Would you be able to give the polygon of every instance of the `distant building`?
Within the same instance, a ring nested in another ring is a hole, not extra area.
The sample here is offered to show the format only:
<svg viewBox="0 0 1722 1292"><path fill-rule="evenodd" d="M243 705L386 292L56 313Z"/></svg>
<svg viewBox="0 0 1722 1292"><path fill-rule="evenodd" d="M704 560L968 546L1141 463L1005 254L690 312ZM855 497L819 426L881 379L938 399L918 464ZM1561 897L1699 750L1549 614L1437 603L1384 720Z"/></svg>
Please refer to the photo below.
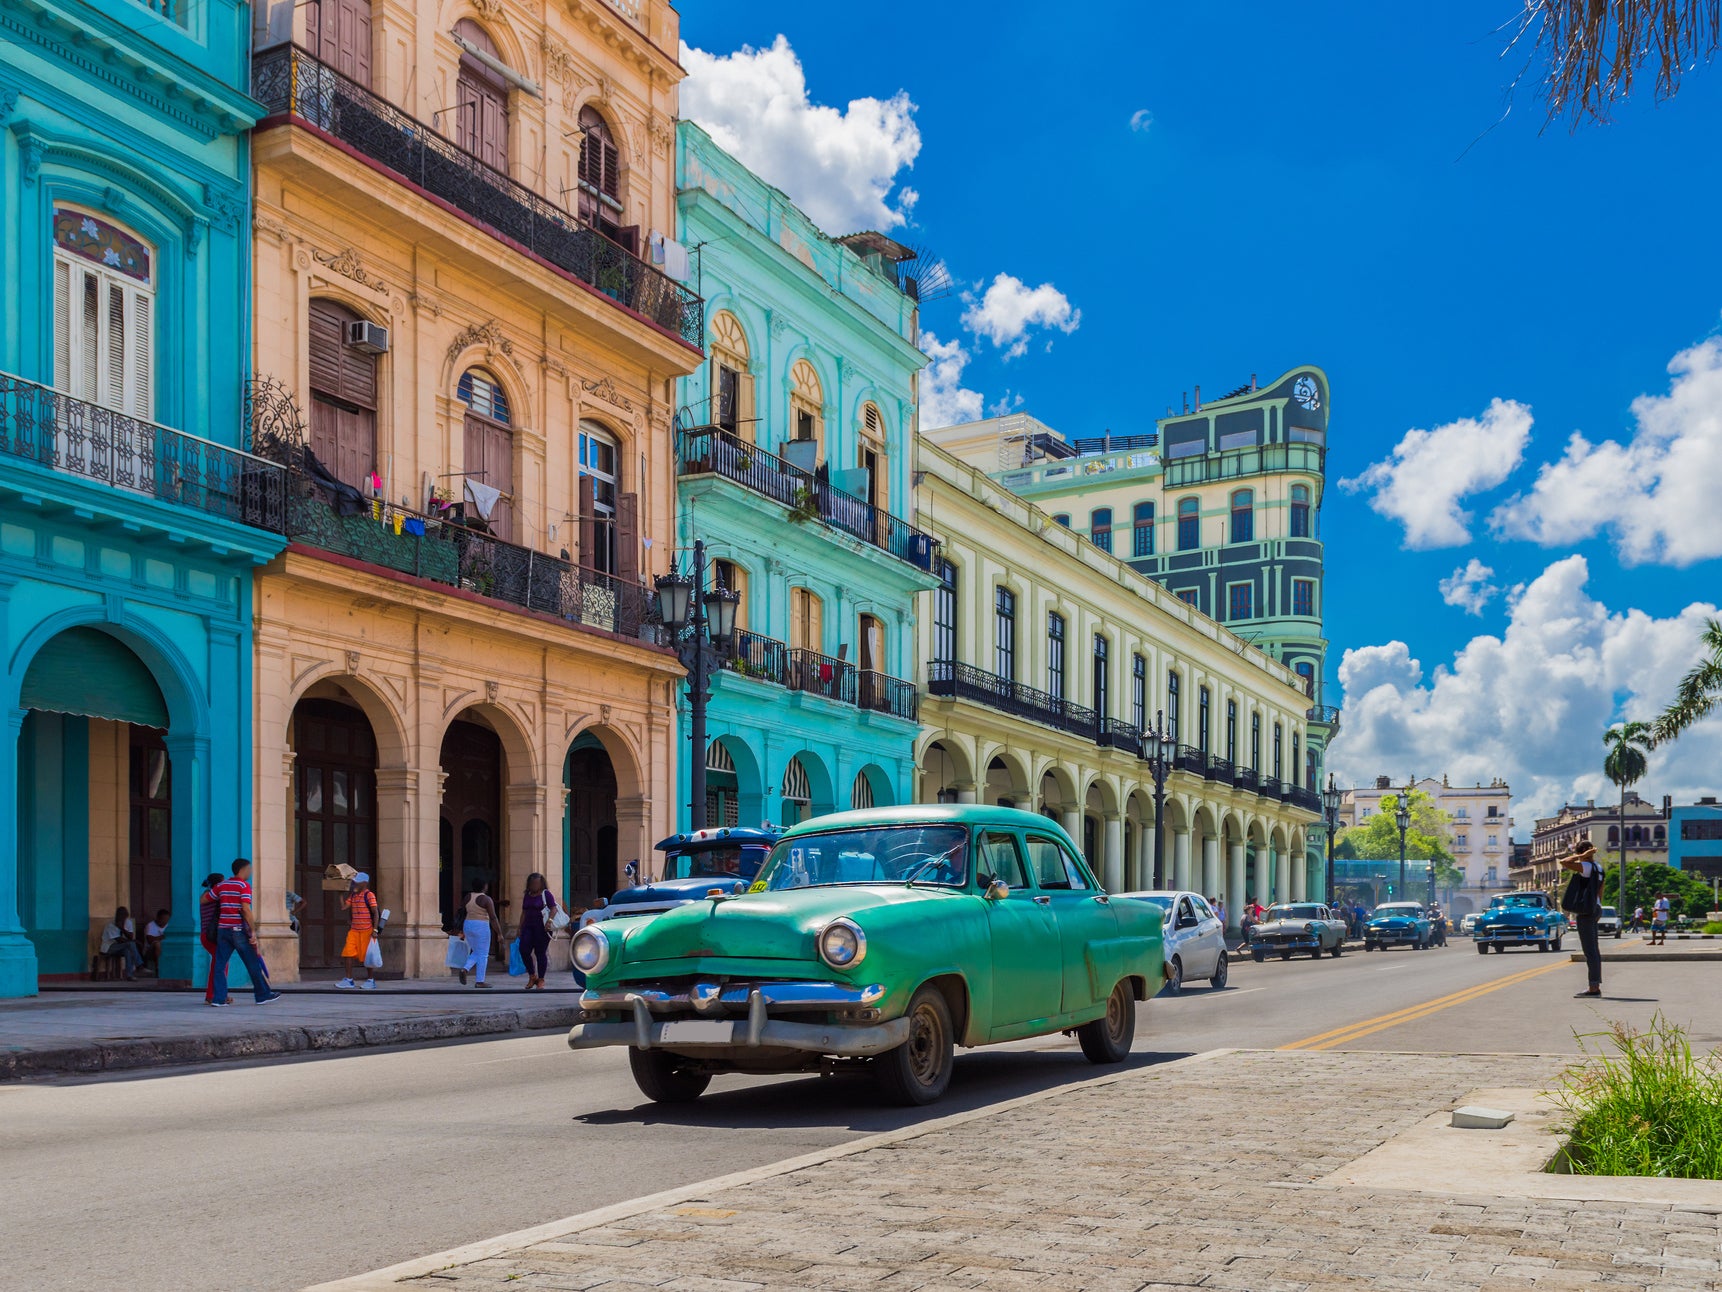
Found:
<svg viewBox="0 0 1722 1292"><path fill-rule="evenodd" d="M1670 809L1668 824L1668 864L1677 869L1695 874L1707 880L1722 878L1722 805L1715 796L1700 797L1695 804L1675 806Z"/></svg>
<svg viewBox="0 0 1722 1292"><path fill-rule="evenodd" d="M1452 785L1444 775L1441 779L1427 778L1415 782L1415 788L1430 795L1439 809L1452 815L1452 847L1455 863L1464 877L1461 885L1453 889L1451 914L1458 916L1482 909L1494 894L1511 888L1512 823L1510 785L1498 778L1487 784ZM1382 800L1404 788L1385 776L1377 777L1373 785L1346 790L1341 802L1340 821L1342 829L1362 823L1381 810Z"/></svg>
<svg viewBox="0 0 1722 1292"><path fill-rule="evenodd" d="M1584 805L1564 805L1556 815L1535 820L1529 863L1510 873L1513 888L1552 889L1559 881L1559 858L1569 853L1581 839L1589 839L1601 853L1605 863L1617 861L1622 840L1622 808L1620 802L1600 804L1588 799ZM1667 863L1669 858L1668 827L1663 809L1628 790L1624 808L1626 853L1629 863Z"/></svg>

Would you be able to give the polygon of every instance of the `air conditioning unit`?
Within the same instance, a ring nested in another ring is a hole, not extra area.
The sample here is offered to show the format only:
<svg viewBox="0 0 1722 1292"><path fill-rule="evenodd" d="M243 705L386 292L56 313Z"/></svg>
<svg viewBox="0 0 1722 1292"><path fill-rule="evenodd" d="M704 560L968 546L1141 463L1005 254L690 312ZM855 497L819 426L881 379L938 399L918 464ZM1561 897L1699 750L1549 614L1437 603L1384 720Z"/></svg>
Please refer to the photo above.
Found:
<svg viewBox="0 0 1722 1292"><path fill-rule="evenodd" d="M369 353L378 355L386 353L389 348L389 336L388 329L380 325L364 320L348 322L346 339L349 346Z"/></svg>

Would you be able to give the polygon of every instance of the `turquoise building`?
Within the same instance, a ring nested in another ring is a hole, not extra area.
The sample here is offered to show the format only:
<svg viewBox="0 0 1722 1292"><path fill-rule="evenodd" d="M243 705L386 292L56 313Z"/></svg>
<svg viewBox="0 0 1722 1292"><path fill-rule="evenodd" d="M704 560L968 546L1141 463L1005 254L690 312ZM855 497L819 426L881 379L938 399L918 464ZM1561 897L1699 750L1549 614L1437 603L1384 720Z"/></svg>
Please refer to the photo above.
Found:
<svg viewBox="0 0 1722 1292"><path fill-rule="evenodd" d="M282 548L280 471L245 453L250 262L247 135L258 110L243 92L251 19L249 5L223 0L32 0L0 7L0 550L0 924L0 997L35 993L40 977L88 973L101 929L122 904L140 931L158 909L171 908L160 973L187 979L200 969L196 902L201 878L250 848L251 571Z"/></svg>
<svg viewBox="0 0 1722 1292"><path fill-rule="evenodd" d="M933 540L907 520L916 402L918 309L910 251L880 233L827 237L779 191L752 174L697 126L683 121L678 128L679 239L691 256L695 287L707 300L706 364L683 381L677 425L677 542L682 564L695 538L705 541L714 579L741 595L736 650L712 682L707 759L707 824L787 824L837 809L912 802L916 719L914 600L932 586ZM687 700L682 696L679 785L690 785Z"/></svg>

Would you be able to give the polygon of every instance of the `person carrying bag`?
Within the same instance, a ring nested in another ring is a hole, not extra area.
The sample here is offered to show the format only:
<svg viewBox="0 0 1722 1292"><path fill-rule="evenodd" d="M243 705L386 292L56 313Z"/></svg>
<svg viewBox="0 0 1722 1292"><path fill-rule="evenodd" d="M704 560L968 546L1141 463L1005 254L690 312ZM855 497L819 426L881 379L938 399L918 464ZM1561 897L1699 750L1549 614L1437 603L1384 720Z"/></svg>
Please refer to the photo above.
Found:
<svg viewBox="0 0 1722 1292"><path fill-rule="evenodd" d="M1601 997L1602 974L1598 922L1602 907L1601 896L1603 872L1593 843L1585 839L1577 843L1572 853L1560 859L1559 867L1572 873L1561 900L1561 906L1572 918L1578 933L1588 972L1588 989L1575 994L1575 998Z"/></svg>

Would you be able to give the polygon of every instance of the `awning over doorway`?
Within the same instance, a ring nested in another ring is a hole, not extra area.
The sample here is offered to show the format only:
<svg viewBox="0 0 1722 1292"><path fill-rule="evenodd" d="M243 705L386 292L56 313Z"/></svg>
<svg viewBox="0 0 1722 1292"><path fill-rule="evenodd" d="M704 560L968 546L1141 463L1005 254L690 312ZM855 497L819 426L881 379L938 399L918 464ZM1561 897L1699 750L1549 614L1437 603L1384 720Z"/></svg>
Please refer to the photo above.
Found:
<svg viewBox="0 0 1722 1292"><path fill-rule="evenodd" d="M23 681L20 704L23 708L127 722L165 730L169 724L167 708L159 687L145 664L120 640L98 629L77 626L57 634L31 661Z"/></svg>

